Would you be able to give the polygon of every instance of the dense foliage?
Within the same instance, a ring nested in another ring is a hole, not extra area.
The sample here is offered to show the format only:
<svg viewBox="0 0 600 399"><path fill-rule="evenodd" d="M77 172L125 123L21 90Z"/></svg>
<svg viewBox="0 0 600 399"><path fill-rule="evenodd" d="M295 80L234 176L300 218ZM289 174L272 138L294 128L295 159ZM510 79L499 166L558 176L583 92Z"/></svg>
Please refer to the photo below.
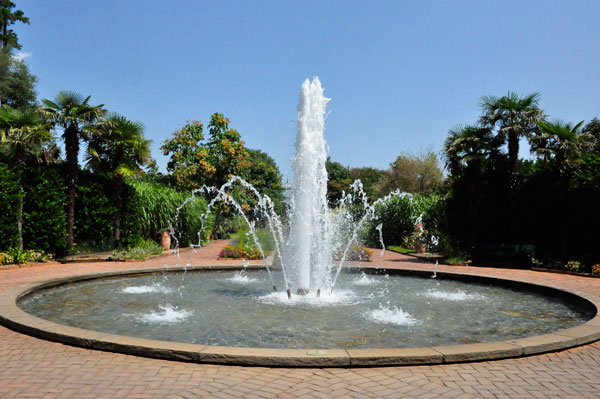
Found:
<svg viewBox="0 0 600 399"><path fill-rule="evenodd" d="M181 129L173 133L173 137L163 143L161 147L164 155L169 155L170 159L166 169L173 174L177 186L182 189L189 190L199 188L203 185L219 187L234 176L243 174L242 164L250 158L238 131L229 127L229 120L219 113L213 113L208 127L209 135L205 141L202 122L196 121L189 122Z"/></svg>
<svg viewBox="0 0 600 399"><path fill-rule="evenodd" d="M134 237L127 240L132 243L140 237L156 238L159 233L172 228L174 232L174 238L181 247L199 243L199 232L203 230L203 239L209 234L212 228L213 218L209 217L203 224L203 216L207 209L206 200L197 196L193 197L187 192L182 192L161 184L141 179L127 179L126 183L131 188L124 228L127 237Z"/></svg>
<svg viewBox="0 0 600 399"><path fill-rule="evenodd" d="M37 104L35 85L38 79L30 73L26 61L14 53L21 47L12 26L17 23L29 24L29 19L9 0L0 0L0 233L1 262L19 262L49 253L63 255L69 252L125 247L120 256L140 256L158 250L154 242L161 231L171 230L175 245L187 246L209 236L220 239L235 232L236 245L252 247L238 210L225 201L217 202L206 221L202 218L214 193L202 198L191 193L205 185L220 186L238 175L273 200L276 210L285 217L284 194L281 175L275 161L265 152L246 148L241 135L223 114L212 113L205 133L203 123L190 120L160 146L169 159L166 176L159 173L141 124L91 103L89 97L70 91L60 91L52 100L43 99ZM596 117L587 123L550 120L541 107L538 92L522 96L510 91L505 96L483 96L479 103L481 116L471 124L454 126L442 146L447 174L445 178L437 156L432 150L418 156L397 149L400 155L384 170L368 167L351 168L327 159L329 205L334 208L356 178L361 180L368 199L373 202L394 190L412 193L412 197L396 195L377 206L374 218L366 223L363 237L369 245L380 246L379 225L386 245L440 240L434 249L462 258L490 244L530 244L536 247L536 264L558 263L571 270L599 272L600 248L596 243L595 227L600 224L600 122ZM257 201L252 192L236 182L228 191L249 218ZM365 211L359 203L336 212L360 217ZM519 160L519 148L529 144L531 160ZM85 166L80 165L79 148L87 148ZM60 155L56 137L63 137L64 159ZM273 246L258 230L265 247Z"/></svg>
<svg viewBox="0 0 600 399"><path fill-rule="evenodd" d="M562 264L575 257L590 266L600 258L600 251L594 241L594 228L600 221L600 213L596 209L600 200L599 169L600 153L598 145L598 121L594 119L586 125L546 119L538 107L539 95L535 94L521 98L511 93L505 98L484 97L482 101L483 117L474 125L450 129L444 148L449 175L448 182L449 195L447 203L446 216L452 237L461 248L477 252L478 248L491 244L529 244L535 246L537 256L549 264L554 259L562 259ZM525 137L535 158L526 161L515 158L515 137Z"/></svg>
<svg viewBox="0 0 600 399"><path fill-rule="evenodd" d="M411 196L393 196L388 200L376 206L375 217L370 221L365 233L365 240L370 246L377 247L381 247L379 232L376 227L382 223L382 234L385 245L395 245L403 243L403 239L413 233L416 228L418 218L428 231L427 239L430 240L432 235L440 238L446 231L446 227L444 218L445 202L445 197L437 195L426 196L426 195L415 194Z"/></svg>
<svg viewBox="0 0 600 399"><path fill-rule="evenodd" d="M388 176L384 189L388 192L399 190L403 192L426 194L432 194L440 188L443 180L443 172L437 156L432 150L420 155L415 155L408 153L404 153L398 156L394 162L389 165Z"/></svg>

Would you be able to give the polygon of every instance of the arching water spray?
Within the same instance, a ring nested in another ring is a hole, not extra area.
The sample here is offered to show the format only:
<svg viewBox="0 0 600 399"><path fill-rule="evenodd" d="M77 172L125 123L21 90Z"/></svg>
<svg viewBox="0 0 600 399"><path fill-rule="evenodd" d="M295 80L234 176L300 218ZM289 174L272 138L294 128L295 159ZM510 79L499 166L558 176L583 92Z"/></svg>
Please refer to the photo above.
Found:
<svg viewBox="0 0 600 399"><path fill-rule="evenodd" d="M332 292L352 245L357 244L362 230L366 222L375 216L376 207L397 196L406 197L412 200L412 195L397 190L371 204L359 179L352 184L348 193L344 193L336 210L329 209L327 199L327 174L325 166L327 158L328 147L323 135L328 98L324 97L322 85L317 77L311 81L307 80L302 84L298 108L298 131L296 139L296 153L293 159L294 180L289 201L288 235L284 235L284 226L269 197L261 194L250 184L239 177L233 177L219 188L204 186L193 191L191 196L178 209L174 222L176 226L182 208L197 195L212 195L206 214L201 219L202 230L198 232L198 244L191 244L192 252L201 247L201 238L205 223L214 206L221 201L231 204L244 219L261 254L274 290L277 289L262 247L256 235L254 222L250 221L240 205L228 192L232 185L239 184L256 198L255 214L264 218L275 243L275 256L280 258L285 286L288 297L294 292L319 296L326 292ZM385 249L382 230L383 224L376 227L383 250L380 255L381 262ZM180 243L172 224L168 229L174 239L178 256ZM334 266L334 253L340 260ZM356 207L361 208L360 215L356 215Z"/></svg>

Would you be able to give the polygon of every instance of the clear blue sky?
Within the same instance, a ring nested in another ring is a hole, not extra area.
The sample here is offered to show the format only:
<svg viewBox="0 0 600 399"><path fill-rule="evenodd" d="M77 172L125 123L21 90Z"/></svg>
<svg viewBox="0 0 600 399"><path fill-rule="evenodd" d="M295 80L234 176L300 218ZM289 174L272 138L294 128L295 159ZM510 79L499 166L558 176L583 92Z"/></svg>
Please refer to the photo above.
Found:
<svg viewBox="0 0 600 399"><path fill-rule="evenodd" d="M576 122L600 116L600 1L365 1L195 1L105 0L101 1L61 0L13 0L31 20L31 25L15 26L32 72L39 77L39 98L53 98L59 90L73 90L92 97L91 104L104 103L108 109L145 123L147 136L153 140L153 154L164 171L167 160L159 150L160 143L189 119L198 119L206 123L213 112L225 113L250 148L261 149L274 157L284 174L291 178L290 164L296 132L296 108L300 85L305 78L318 75L331 101L325 134L332 159L348 166L372 166L385 169L402 151L417 153L430 147L439 151L449 128L459 123L474 122L479 115L478 100L483 95L503 95L509 90L522 94L541 92L541 106L550 116Z"/></svg>

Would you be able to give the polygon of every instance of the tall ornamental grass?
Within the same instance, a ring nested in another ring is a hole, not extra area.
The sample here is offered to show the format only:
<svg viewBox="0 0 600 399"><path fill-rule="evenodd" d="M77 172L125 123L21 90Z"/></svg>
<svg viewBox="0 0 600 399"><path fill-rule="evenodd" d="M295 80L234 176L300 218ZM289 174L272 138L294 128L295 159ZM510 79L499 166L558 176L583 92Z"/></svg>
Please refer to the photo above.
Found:
<svg viewBox="0 0 600 399"><path fill-rule="evenodd" d="M197 244L199 240L198 234L202 228L202 217L207 211L207 201L200 197L195 197L186 204L177 215L177 209L192 195L186 192L182 192L161 184L132 178L125 181L131 190L126 222L132 241L140 238L151 238L156 239L159 233L171 227L175 230L175 237L179 242L180 248L192 244ZM214 218L210 215L205 224L202 235L202 239L206 239L207 235L211 231Z"/></svg>

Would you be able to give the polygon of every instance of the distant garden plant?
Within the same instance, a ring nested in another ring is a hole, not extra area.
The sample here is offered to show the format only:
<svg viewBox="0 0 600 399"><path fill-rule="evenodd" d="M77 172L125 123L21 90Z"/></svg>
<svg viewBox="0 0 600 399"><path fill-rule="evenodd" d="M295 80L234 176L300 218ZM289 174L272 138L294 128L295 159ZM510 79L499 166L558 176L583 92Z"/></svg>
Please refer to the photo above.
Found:
<svg viewBox="0 0 600 399"><path fill-rule="evenodd" d="M219 254L219 258L248 259L246 260L263 259L261 254L257 247L243 244L239 244L237 245L229 245L224 247Z"/></svg>
<svg viewBox="0 0 600 399"><path fill-rule="evenodd" d="M0 252L0 265L19 264L34 263L41 262L52 259L52 256L44 253L43 251L33 250L23 250L16 248L12 248L4 252Z"/></svg>
<svg viewBox="0 0 600 399"><path fill-rule="evenodd" d="M458 254L460 255L454 255L447 258L446 257L445 263L449 265L457 265L455 266L462 265L467 265L469 262L466 255Z"/></svg>
<svg viewBox="0 0 600 399"><path fill-rule="evenodd" d="M346 254L345 260L352 261L362 261L367 262L371 261L371 259L373 252L372 250L364 246L351 246ZM343 250L334 255L336 259L341 259L343 255Z"/></svg>
<svg viewBox="0 0 600 399"><path fill-rule="evenodd" d="M574 260L570 260L564 266L566 270L579 273L583 272L583 268L582 267L581 262Z"/></svg>
<svg viewBox="0 0 600 399"><path fill-rule="evenodd" d="M160 254L163 252L163 248L159 244L154 241L150 239L139 239L135 244L125 249L121 250L117 250L113 252L113 256L114 260L144 260L151 256Z"/></svg>

